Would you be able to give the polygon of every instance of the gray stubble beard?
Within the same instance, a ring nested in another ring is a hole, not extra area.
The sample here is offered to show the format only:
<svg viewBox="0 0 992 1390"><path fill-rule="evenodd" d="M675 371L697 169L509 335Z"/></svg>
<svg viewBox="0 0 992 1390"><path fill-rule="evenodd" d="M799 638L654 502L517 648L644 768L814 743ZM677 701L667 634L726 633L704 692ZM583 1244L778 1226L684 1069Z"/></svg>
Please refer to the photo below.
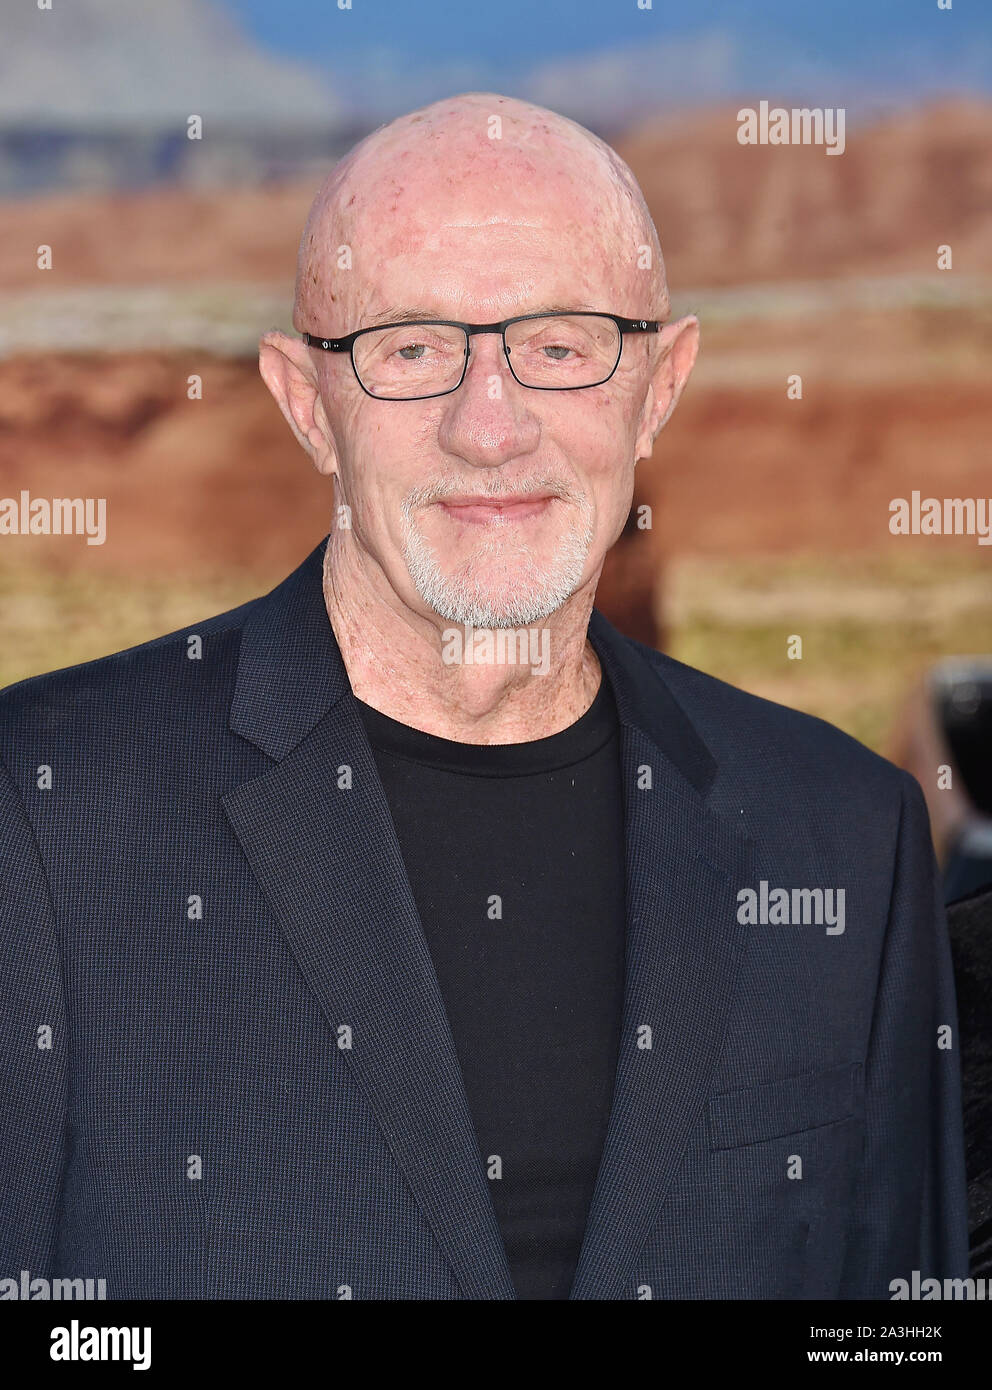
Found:
<svg viewBox="0 0 992 1390"><path fill-rule="evenodd" d="M410 495L403 504L404 560L418 595L429 608L447 621L479 629L502 629L528 626L543 620L559 609L578 588L593 536L592 510L585 495L576 500L578 512L562 537L548 569L541 574L527 545L509 540L507 533L514 522L495 520L487 524L480 544L471 557L450 574L444 572L436 554L415 525L414 508L426 494L432 501L444 496L423 490ZM505 562L494 583L471 577L474 566L496 554ZM496 598L489 590L512 583L512 596ZM514 559L525 562L520 569L513 568Z"/></svg>

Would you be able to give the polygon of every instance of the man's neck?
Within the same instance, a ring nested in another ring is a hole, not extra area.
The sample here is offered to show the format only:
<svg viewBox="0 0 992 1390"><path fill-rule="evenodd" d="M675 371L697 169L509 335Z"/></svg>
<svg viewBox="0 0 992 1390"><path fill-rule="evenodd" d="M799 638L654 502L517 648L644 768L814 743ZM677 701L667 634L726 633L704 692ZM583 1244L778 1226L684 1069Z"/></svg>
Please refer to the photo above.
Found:
<svg viewBox="0 0 992 1390"><path fill-rule="evenodd" d="M323 599L355 696L395 720L445 739L478 744L520 743L550 736L575 723L591 706L602 680L601 664L586 636L596 583L584 587L548 618L525 628L484 630L419 615L381 594L360 567L356 569L329 543L324 557Z"/></svg>

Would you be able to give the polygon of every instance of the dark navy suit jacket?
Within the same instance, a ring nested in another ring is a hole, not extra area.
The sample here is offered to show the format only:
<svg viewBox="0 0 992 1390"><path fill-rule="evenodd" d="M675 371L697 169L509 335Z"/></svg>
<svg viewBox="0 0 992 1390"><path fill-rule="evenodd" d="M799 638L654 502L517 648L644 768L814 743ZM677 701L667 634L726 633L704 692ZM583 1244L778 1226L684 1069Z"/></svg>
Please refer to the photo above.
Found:
<svg viewBox="0 0 992 1390"><path fill-rule="evenodd" d="M0 1051L2 1055L0 1276L105 1277L108 1297L232 1298L507 1299L515 1297L441 995L375 766L321 595L321 545L271 594L141 647L20 683L0 694ZM572 1294L573 1299L890 1297L890 1280L967 1275L966 1197L955 1006L948 945L921 790L910 777L826 723L751 696L623 637L595 610L588 630L619 706L626 828L627 964L623 1029L610 1124ZM738 894L764 881L771 887L844 889L844 928L741 922Z"/></svg>

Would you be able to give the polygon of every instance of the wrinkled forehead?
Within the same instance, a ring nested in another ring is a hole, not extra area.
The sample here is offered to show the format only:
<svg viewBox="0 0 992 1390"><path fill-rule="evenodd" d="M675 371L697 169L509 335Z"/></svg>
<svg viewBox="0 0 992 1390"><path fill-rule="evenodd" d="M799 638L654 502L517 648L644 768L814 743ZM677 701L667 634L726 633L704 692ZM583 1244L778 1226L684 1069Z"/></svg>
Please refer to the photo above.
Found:
<svg viewBox="0 0 992 1390"><path fill-rule="evenodd" d="M491 140L481 119L478 128L439 129L417 141L385 142L338 170L315 202L301 245L300 286L304 291L303 313L313 321L325 321L333 305L335 329L342 314L352 320L394 305L416 307L429 301L443 314L470 302L488 319L524 310L530 293L550 302L593 302L620 312L637 297L632 313L649 312L639 306L646 224L631 190L603 152L578 136L541 134L543 139Z"/></svg>

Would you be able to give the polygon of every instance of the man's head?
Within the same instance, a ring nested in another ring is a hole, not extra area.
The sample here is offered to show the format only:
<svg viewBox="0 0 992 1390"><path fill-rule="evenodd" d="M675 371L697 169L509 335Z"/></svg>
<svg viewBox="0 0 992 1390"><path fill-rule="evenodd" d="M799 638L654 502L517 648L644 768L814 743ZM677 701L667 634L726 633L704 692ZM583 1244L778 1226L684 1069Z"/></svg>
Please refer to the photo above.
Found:
<svg viewBox="0 0 992 1390"><path fill-rule="evenodd" d="M418 400L376 400L362 389L346 353L329 353L279 333L264 335L260 371L297 437L320 471L337 477L337 505L349 507L351 527L332 530L332 543L381 600L427 617L485 627L511 627L541 621L578 591L593 587L630 510L634 471L676 403L695 359L699 327L691 317L657 332L626 335L616 372L603 384L575 390L539 390L520 385L510 372L499 334L473 335L465 378L454 393ZM601 311L626 318L666 320L669 307L663 260L655 229L634 177L615 152L580 126L542 108L486 92L442 100L376 130L335 167L315 197L299 248L294 319L297 331L337 338L382 321L412 317L487 324L553 307Z"/></svg>

